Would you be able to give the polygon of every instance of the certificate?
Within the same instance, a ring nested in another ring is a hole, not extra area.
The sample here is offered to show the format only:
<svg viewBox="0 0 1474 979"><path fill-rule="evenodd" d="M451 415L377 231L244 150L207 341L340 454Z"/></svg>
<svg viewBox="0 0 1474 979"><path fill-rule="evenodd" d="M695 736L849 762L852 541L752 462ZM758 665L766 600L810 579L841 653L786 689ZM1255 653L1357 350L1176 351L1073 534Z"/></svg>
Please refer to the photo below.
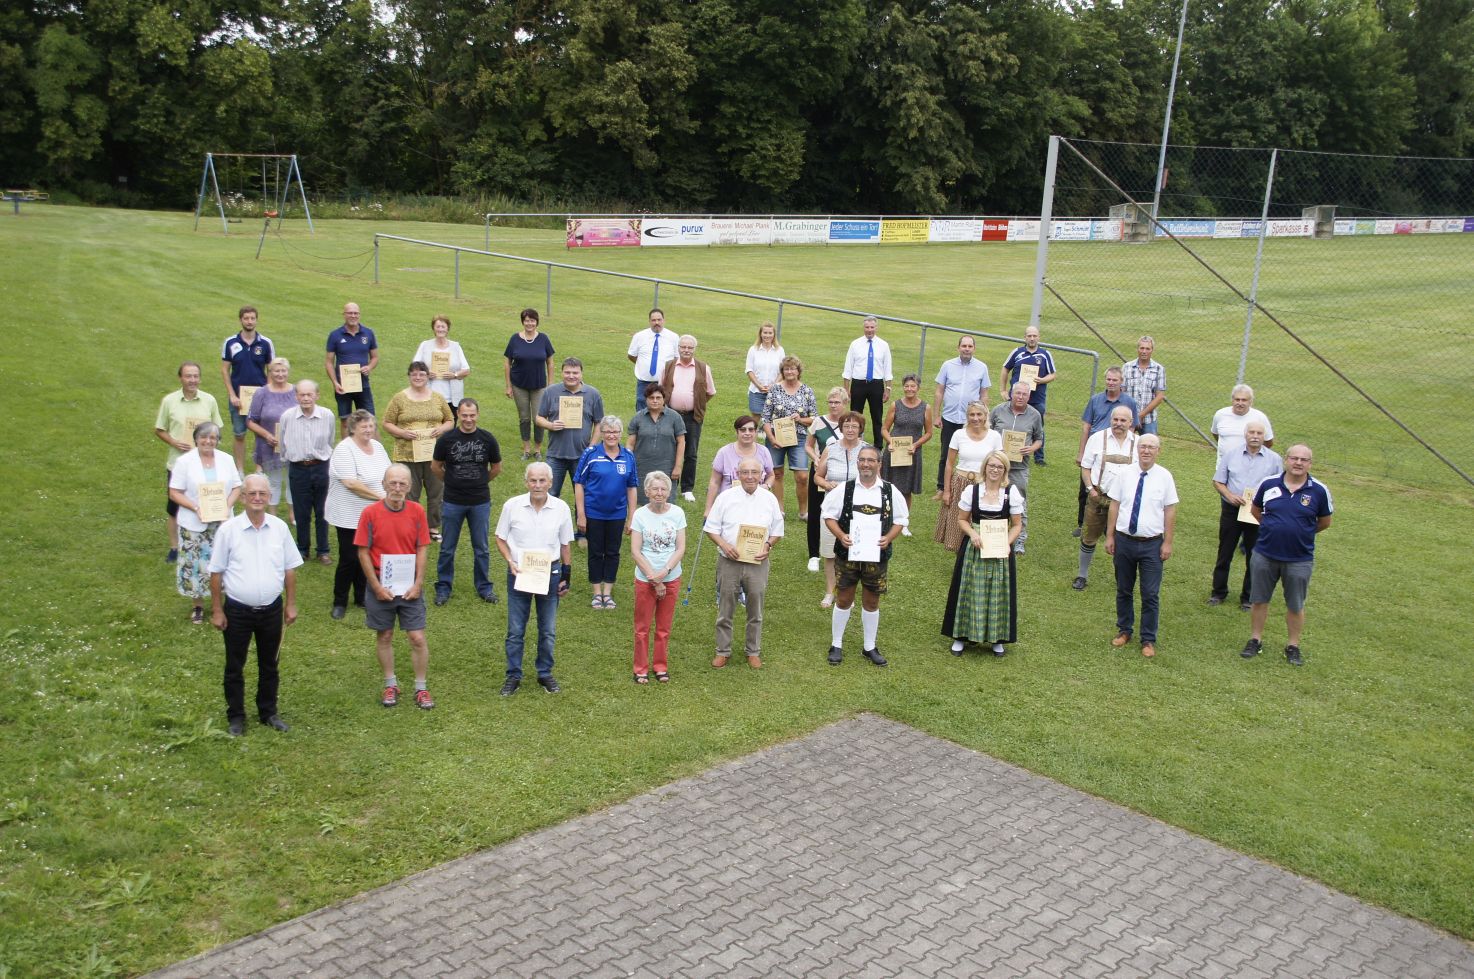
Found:
<svg viewBox="0 0 1474 979"><path fill-rule="evenodd" d="M878 522L871 520L852 520L850 533L851 543L847 550L847 559L852 562L877 562L881 561L880 530Z"/></svg>
<svg viewBox="0 0 1474 979"><path fill-rule="evenodd" d="M584 399L581 395L573 396L564 395L559 397L559 409L558 420L562 422L566 429L582 430L584 417Z"/></svg>
<svg viewBox="0 0 1474 979"><path fill-rule="evenodd" d="M379 579L382 586L394 596L404 596L414 583L416 554L386 554L381 556Z"/></svg>
<svg viewBox="0 0 1474 979"><path fill-rule="evenodd" d="M1026 442L1028 432L1010 430L1002 432L1004 452L1010 463L1023 462L1022 450Z"/></svg>
<svg viewBox="0 0 1474 979"><path fill-rule="evenodd" d="M984 558L1007 558L1009 554L1008 533L1009 521L1004 519L987 519L979 521L978 526L982 544L980 556Z"/></svg>
<svg viewBox="0 0 1474 979"><path fill-rule="evenodd" d="M766 526L742 524L738 528L736 546L739 561L756 564L761 562L759 555L763 554L767 548L768 530Z"/></svg>
<svg viewBox="0 0 1474 979"><path fill-rule="evenodd" d="M551 580L552 552L536 550L524 550L519 561L519 571L513 584L517 591L538 595L547 595Z"/></svg>
<svg viewBox="0 0 1474 979"><path fill-rule="evenodd" d="M433 378L446 378L450 373L450 350L441 351L437 350L431 353L430 373Z"/></svg>
<svg viewBox="0 0 1474 979"><path fill-rule="evenodd" d="M224 482L217 481L201 484L198 491L199 518L206 524L226 520L230 515L229 510L226 504L226 494Z"/></svg>
<svg viewBox="0 0 1474 979"><path fill-rule="evenodd" d="M1036 364L1020 365L1020 381L1027 384L1032 393L1037 387L1039 372L1039 368Z"/></svg>
<svg viewBox="0 0 1474 979"><path fill-rule="evenodd" d="M411 438L412 462L419 463L432 461L436 440L432 438ZM417 432L426 430L422 429L410 429Z"/></svg>
<svg viewBox="0 0 1474 979"><path fill-rule="evenodd" d="M209 419L202 417L188 417L183 420L183 434L185 439L193 444L194 438L194 432L200 425L205 423Z"/></svg>
<svg viewBox="0 0 1474 979"><path fill-rule="evenodd" d="M890 463L892 467L910 467L912 463L912 456L914 437L908 436L893 436L890 441Z"/></svg>
<svg viewBox="0 0 1474 979"><path fill-rule="evenodd" d="M250 409L254 395L259 390L259 386L240 386L237 390L238 398L240 402L239 413L242 417L249 415Z"/></svg>
<svg viewBox="0 0 1474 979"><path fill-rule="evenodd" d="M361 364L339 364L339 383L345 393L361 393L363 390Z"/></svg>
<svg viewBox="0 0 1474 979"><path fill-rule="evenodd" d="M1244 504L1240 507L1237 518L1238 522L1257 526L1260 522L1254 518L1252 511L1252 499L1247 499Z"/></svg>
<svg viewBox="0 0 1474 979"><path fill-rule="evenodd" d="M796 446L798 441L795 418L791 417L773 418L771 424L773 430L774 438L773 445L784 448Z"/></svg>

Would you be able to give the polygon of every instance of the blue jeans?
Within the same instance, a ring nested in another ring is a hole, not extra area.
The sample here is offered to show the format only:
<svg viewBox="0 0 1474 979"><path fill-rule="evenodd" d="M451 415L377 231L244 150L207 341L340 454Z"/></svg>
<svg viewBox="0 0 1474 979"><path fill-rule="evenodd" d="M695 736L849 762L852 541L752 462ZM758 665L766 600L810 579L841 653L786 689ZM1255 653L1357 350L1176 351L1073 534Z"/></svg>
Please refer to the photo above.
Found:
<svg viewBox="0 0 1474 979"><path fill-rule="evenodd" d="M556 563L552 568L548 594L535 596L515 589L515 576L509 570L506 583L507 603L507 632L505 643L507 666L506 675L508 679L523 679L522 666L526 632L533 602L536 601L538 636L535 666L538 677L551 676L554 663L553 657L556 628L556 617L559 601L557 594L562 567Z"/></svg>
<svg viewBox="0 0 1474 979"><path fill-rule="evenodd" d="M455 559L462 522L468 522L474 557L473 578L477 594L483 598L494 593L494 588L489 578L489 528L491 508L490 502L474 505L462 505L445 501L442 506L442 541L440 545L437 566L436 595L449 595L453 589Z"/></svg>
<svg viewBox="0 0 1474 979"><path fill-rule="evenodd" d="M760 392L753 392L749 391L747 395L748 399L748 407L749 413L755 418L760 418L764 406L766 401L766 395Z"/></svg>
<svg viewBox="0 0 1474 979"><path fill-rule="evenodd" d="M1141 423L1139 434L1157 434L1157 420L1155 414L1151 421Z"/></svg>
<svg viewBox="0 0 1474 979"><path fill-rule="evenodd" d="M649 381L637 380L635 387L635 405L631 417L647 407L645 400L645 393L647 388L652 385L657 384L657 381Z"/></svg>
<svg viewBox="0 0 1474 979"><path fill-rule="evenodd" d="M329 485L328 462L322 462L308 467L297 463L288 463L288 480L294 504L294 512L297 519L297 543L304 561L310 557L311 532L314 524L316 532L316 554L323 555L329 554L329 536L325 508Z"/></svg>
<svg viewBox="0 0 1474 979"><path fill-rule="evenodd" d="M572 472L577 464L578 459L566 459L558 457L548 456L546 461L551 471L552 484L550 491L552 496L560 497L566 475Z"/></svg>
<svg viewBox="0 0 1474 979"><path fill-rule="evenodd" d="M1118 532L1115 536L1115 550L1114 561L1116 581L1117 630L1129 635L1133 632L1134 622L1133 594L1138 574L1141 586L1141 618L1140 639L1142 643L1156 643L1159 617L1159 593L1163 570L1161 556L1162 536L1143 541L1131 539Z"/></svg>

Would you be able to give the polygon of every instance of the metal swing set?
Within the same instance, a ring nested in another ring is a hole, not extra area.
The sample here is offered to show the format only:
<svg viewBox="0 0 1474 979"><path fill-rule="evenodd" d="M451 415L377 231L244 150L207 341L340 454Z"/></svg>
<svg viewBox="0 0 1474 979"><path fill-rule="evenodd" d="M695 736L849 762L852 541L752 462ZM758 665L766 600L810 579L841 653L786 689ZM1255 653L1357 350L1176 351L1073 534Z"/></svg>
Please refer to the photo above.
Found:
<svg viewBox="0 0 1474 979"><path fill-rule="evenodd" d="M220 217L223 233L228 234L231 221L226 212L227 203L221 193L216 159L238 161L236 168L244 188L244 160L260 160L260 192L261 214L268 224L275 218L278 231L291 195L294 180L299 194L310 234L314 232L297 154L216 153L206 152L195 214L195 230L198 230L208 193L213 191L213 199ZM246 199L243 189L234 195L242 205ZM236 199L230 205L236 207Z"/></svg>

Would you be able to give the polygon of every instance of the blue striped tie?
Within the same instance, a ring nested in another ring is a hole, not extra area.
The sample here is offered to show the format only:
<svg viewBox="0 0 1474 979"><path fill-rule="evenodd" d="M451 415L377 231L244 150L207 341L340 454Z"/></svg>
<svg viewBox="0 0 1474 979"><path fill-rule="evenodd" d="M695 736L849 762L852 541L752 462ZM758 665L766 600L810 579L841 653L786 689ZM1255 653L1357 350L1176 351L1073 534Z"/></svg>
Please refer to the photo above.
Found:
<svg viewBox="0 0 1474 979"><path fill-rule="evenodd" d="M1137 530L1138 518L1140 511L1145 479L1148 471L1143 470L1140 474L1133 501L1128 526L1128 534L1135 535Z"/></svg>

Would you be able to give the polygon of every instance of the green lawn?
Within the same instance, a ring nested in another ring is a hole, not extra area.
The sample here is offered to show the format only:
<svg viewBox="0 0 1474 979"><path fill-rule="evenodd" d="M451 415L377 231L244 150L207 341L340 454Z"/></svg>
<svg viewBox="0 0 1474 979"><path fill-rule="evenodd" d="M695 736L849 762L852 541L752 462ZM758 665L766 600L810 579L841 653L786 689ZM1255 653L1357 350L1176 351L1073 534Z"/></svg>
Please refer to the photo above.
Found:
<svg viewBox="0 0 1474 979"><path fill-rule="evenodd" d="M462 300L453 301L448 257L386 244L379 286L371 283L369 223L320 221L316 237L293 227L254 261L255 236L192 232L190 216L52 207L0 218L0 297L8 331L0 362L11 423L0 432L12 488L0 501L0 556L11 597L0 617L0 976L129 974L152 968L456 856L505 841L862 710L876 711L1115 801L1467 937L1474 937L1474 736L1464 544L1474 531L1468 490L1443 482L1412 493L1358 461L1359 439L1322 437L1315 425L1355 409L1323 371L1257 385L1285 445L1308 432L1338 509L1316 565L1302 671L1275 655L1240 661L1247 618L1235 609L1205 607L1218 511L1207 447L1170 438L1162 459L1182 491L1177 552L1167 568L1161 647L1155 662L1109 650L1114 604L1104 555L1085 594L1068 589L1075 565L1073 452L1088 360L1065 357L1049 423L1053 464L1035 474L1029 553L1021 563L1021 643L1002 661L950 657L937 631L951 557L930 542L936 504L918 500L917 538L900 541L880 633L892 668L824 664L829 629L796 527L776 556L762 670L710 670L712 557L707 553L673 636L673 684L639 689L630 682L628 564L611 614L589 610L585 583L561 612L557 671L566 693L499 699L505 610L458 599L431 614L433 713L378 707L379 676L361 617L328 620L331 568L303 569L300 618L284 645L282 710L294 730L282 737L256 725L238 742L221 736L220 636L190 625L166 564L155 409L182 358L204 361L207 390L220 394L215 352L247 301L298 375L320 376L323 341L345 300L359 301L385 352L375 394L384 401L434 313L447 313L475 368L469 389L485 398L484 423L515 450L515 415L500 391L500 352L522 306L544 307L542 270L462 260ZM510 251L1012 334L1026 318L1033 246L565 251L520 231ZM613 411L628 411L633 384L623 350L651 302L650 286L560 271L546 328L561 353L577 353ZM719 418L738 412L742 353L770 306L663 288L669 325L695 334L719 370ZM1227 403L1238 334L1226 339L1157 330L1178 398L1207 410ZM806 380L820 390L836 377L854 319L788 309L784 345L807 362ZM376 230L480 246L480 228L397 224ZM1047 308L1046 340L1097 347L1057 306ZM902 366L917 362L917 331L886 326ZM497 503L520 490L514 464L492 489ZM721 421L709 424L705 457L723 443ZM928 338L929 376L948 341ZM1265 647L1283 646L1283 622L1272 620ZM983 345L995 373L1007 347ZM1138 330L1121 326L1111 336L1129 345Z"/></svg>

